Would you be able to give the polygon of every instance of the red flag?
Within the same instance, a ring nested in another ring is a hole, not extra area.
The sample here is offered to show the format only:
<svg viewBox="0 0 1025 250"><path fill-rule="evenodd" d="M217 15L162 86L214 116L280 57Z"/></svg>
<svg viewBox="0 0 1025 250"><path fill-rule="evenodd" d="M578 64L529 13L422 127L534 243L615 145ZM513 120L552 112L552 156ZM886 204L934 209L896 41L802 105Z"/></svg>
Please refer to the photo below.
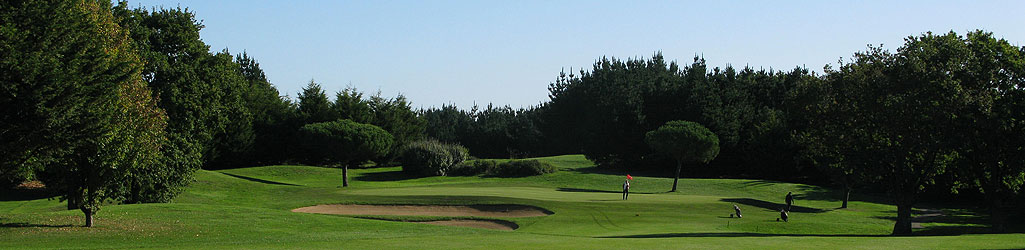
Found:
<svg viewBox="0 0 1025 250"><path fill-rule="evenodd" d="M627 177L627 179L632 180L633 180L633 177L628 174Z"/></svg>

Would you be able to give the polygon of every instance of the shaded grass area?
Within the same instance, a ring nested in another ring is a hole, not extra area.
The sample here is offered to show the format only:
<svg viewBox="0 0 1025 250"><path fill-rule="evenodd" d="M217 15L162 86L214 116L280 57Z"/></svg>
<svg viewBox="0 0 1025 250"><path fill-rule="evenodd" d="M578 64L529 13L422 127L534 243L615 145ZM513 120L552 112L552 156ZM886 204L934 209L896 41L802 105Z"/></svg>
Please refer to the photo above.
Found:
<svg viewBox="0 0 1025 250"><path fill-rule="evenodd" d="M300 186L300 185L285 183L266 180L239 175L228 173L221 173L223 174L241 179L260 183L278 185L296 186Z"/></svg>
<svg viewBox="0 0 1025 250"><path fill-rule="evenodd" d="M855 200L848 209L835 209L840 203L821 195L834 191L816 186L756 180L681 179L678 193L668 193L673 179L654 176L635 176L629 201L621 201L622 172L577 171L593 166L580 155L539 158L560 167L559 173L519 178L463 177L405 177L399 167L350 169L351 187L339 189L340 169L303 166L272 166L197 172L195 182L172 203L105 206L96 217L96 228L81 228L81 211L64 211L62 203L50 199L0 199L0 248L325 248L370 249L393 248L430 249L577 249L756 248L928 248L1025 248L1023 234L973 234L983 217L963 209L944 209L947 215L922 223L925 229L916 229L916 237L887 237L893 225L894 207L880 202ZM386 216L350 216L292 213L289 209L320 204L400 204L481 205L516 204L540 207L555 213L550 216L500 219L520 226L512 232L483 229L428 225L402 222L454 219L496 220L488 217ZM785 193L793 191L801 207L792 211L790 223L775 222ZM729 218L734 202L744 209L744 219Z"/></svg>
<svg viewBox="0 0 1025 250"><path fill-rule="evenodd" d="M733 203L737 203L760 208L770 210L778 211L785 208L785 204L781 203L776 203L754 199L748 198L722 198L721 201ZM830 210L807 207L792 205L789 212L804 213L822 213Z"/></svg>

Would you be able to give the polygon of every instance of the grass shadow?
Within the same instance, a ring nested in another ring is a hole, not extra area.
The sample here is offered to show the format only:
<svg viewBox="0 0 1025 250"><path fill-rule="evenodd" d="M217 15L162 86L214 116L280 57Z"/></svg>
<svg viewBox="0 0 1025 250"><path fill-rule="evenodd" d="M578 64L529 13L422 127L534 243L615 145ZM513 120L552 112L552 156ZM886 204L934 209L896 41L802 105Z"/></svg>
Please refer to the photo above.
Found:
<svg viewBox="0 0 1025 250"><path fill-rule="evenodd" d="M568 188L562 187L564 188L558 188L557 191L562 192L582 192L603 193L611 193L622 194L622 191L599 190L595 189L591 189L573 188Z"/></svg>
<svg viewBox="0 0 1025 250"><path fill-rule="evenodd" d="M794 195L795 199L800 200L813 200L833 202L841 203L842 199L845 194L842 188L831 189L812 187L798 187L798 190L795 190ZM866 202L878 204L892 204L885 194L852 192L849 197L850 201Z"/></svg>
<svg viewBox="0 0 1025 250"><path fill-rule="evenodd" d="M43 228L60 228L73 227L74 225L67 224L63 225L53 225L37 224L29 223L18 222L14 223L0 223L0 228L28 228L32 227Z"/></svg>
<svg viewBox="0 0 1025 250"><path fill-rule="evenodd" d="M599 193L622 194L621 190L617 191L609 190L587 189L579 188L572 188L562 187L555 190L561 192L584 192ZM629 194L633 195L634 194L651 194L666 193L670 193L668 192L635 192L631 191Z"/></svg>
<svg viewBox="0 0 1025 250"><path fill-rule="evenodd" d="M784 204L776 203L754 199L746 198L724 198L719 200L725 202L744 204L745 205L757 207L774 211L778 211L785 206ZM816 208L805 207L793 205L791 208L790 212L809 213L821 213L829 211L829 210L820 209Z"/></svg>
<svg viewBox="0 0 1025 250"><path fill-rule="evenodd" d="M44 189L27 189L16 188L12 189L0 189L0 201L23 201L43 199L55 197L56 196L48 192Z"/></svg>
<svg viewBox="0 0 1025 250"><path fill-rule="evenodd" d="M300 185L278 182L267 180L244 176L222 172L222 174L241 179L245 180L250 181L267 184L277 185L298 186L302 186Z"/></svg>
<svg viewBox="0 0 1025 250"><path fill-rule="evenodd" d="M742 184L746 187L762 187L772 185L784 184L788 184L788 183L770 180L751 180L747 181L744 181Z"/></svg>
<svg viewBox="0 0 1025 250"><path fill-rule="evenodd" d="M619 176L624 176L627 174L637 177L671 178L671 172L663 169L635 169L631 170L605 167L600 167L596 165L592 166L561 170L559 171L564 171L588 174L614 175ZM681 178L689 178L687 177L681 176Z"/></svg>
<svg viewBox="0 0 1025 250"><path fill-rule="evenodd" d="M942 225L931 225L913 229L914 235L929 236L952 236L970 234L989 234L993 233L989 225L988 215L982 215L971 211L955 209L912 209L912 223L936 223ZM896 216L875 216L872 218L896 221ZM1012 229L1002 233L1020 233L1024 230L1016 230ZM888 214L896 214L896 211L890 210ZM938 213L942 215L935 215Z"/></svg>
<svg viewBox="0 0 1025 250"><path fill-rule="evenodd" d="M420 178L417 176L413 176L406 173L400 170L395 171L364 173L359 176L353 178L360 181L398 181L414 179Z"/></svg>
<svg viewBox="0 0 1025 250"><path fill-rule="evenodd" d="M517 223L510 221L494 219L477 218L470 216L420 216L423 218L417 218L401 217L397 218L393 217L375 216L356 216L336 215L339 216L343 216L353 218L375 220L398 222L414 223L433 222L441 221L462 220L481 221L490 222L506 226L514 230L518 229L520 227Z"/></svg>
<svg viewBox="0 0 1025 250"><path fill-rule="evenodd" d="M886 237L890 235L849 234L776 234L756 233L734 232L715 232L713 233L676 233L654 234L623 235L617 236L611 236L595 237L598 238L673 238L696 237L776 237L780 236L793 237Z"/></svg>

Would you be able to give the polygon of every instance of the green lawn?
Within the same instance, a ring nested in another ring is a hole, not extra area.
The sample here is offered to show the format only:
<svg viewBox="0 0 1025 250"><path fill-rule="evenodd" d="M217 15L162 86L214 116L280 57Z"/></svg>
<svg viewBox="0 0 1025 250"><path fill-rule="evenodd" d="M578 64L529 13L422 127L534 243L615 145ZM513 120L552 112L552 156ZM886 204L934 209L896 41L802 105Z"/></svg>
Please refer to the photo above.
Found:
<svg viewBox="0 0 1025 250"><path fill-rule="evenodd" d="M83 228L81 212L63 210L66 205L50 199L26 199L14 193L0 196L0 249L21 248L326 248L364 249L395 248L553 249L786 248L844 249L849 248L905 248L924 249L981 248L992 249L1025 248L1025 234L973 234L985 231L980 218L965 210L945 209L951 215L934 221L915 231L923 236L905 237L886 236L891 230L895 207L884 204L854 201L848 209L839 209L832 191L814 186L758 180L680 179L680 193L665 193L672 186L672 178L634 177L630 201L622 201L619 189L624 176L597 170L580 155L539 158L560 167L559 173L525 178L465 177L408 178L400 174L398 167L350 170L350 187L340 189L340 170L305 166L273 166L197 172L195 182L171 204L107 205L97 215L95 228ZM377 204L520 204L538 206L554 212L551 216L523 218L502 218L521 225L515 232L409 223L388 220L424 220L436 217L396 216L376 216L372 219L333 215L294 213L288 210L309 205L342 203ZM798 198L790 223L776 222L779 204L788 190ZM728 218L734 203L743 207L744 219ZM864 200L882 200L874 197L858 196Z"/></svg>

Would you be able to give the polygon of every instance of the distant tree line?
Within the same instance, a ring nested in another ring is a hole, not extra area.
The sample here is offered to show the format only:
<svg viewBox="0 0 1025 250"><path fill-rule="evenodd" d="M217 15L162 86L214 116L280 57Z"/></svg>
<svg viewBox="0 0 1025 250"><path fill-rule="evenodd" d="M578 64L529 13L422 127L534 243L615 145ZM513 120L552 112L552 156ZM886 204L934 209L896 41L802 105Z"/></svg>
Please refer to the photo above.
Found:
<svg viewBox="0 0 1025 250"><path fill-rule="evenodd" d="M955 196L987 201L994 229L1001 232L1013 205L1021 207L1025 175L1025 49L981 30L962 36L953 32L909 37L895 53L871 46L834 68L827 65L822 75L801 68L785 71L745 68L708 68L701 57L685 67L665 60L659 52L649 59L600 58L589 71L561 73L549 89L550 101L526 109L514 110L509 107L461 110L449 105L422 111L428 136L465 145L472 155L482 157L521 157L580 152L602 167L634 170L671 169L679 163L645 145L645 134L673 120L692 121L705 126L718 137L719 155L709 163L693 165L684 171L685 176L766 179L837 185L845 190L839 197L847 208L850 190L860 187L887 193L899 209L893 234L904 235L911 233L911 207L925 196Z"/></svg>
<svg viewBox="0 0 1025 250"><path fill-rule="evenodd" d="M543 135L541 129L541 109L536 107L514 109L508 106L497 107L490 104L483 109L475 105L469 110L461 110L453 105L444 105L439 108L430 108L421 110L417 113L426 122L425 131L427 136L443 142L460 144L470 149L471 155L482 158L520 158L543 155L553 155L562 152L574 152L572 151L561 151L549 142Z"/></svg>

